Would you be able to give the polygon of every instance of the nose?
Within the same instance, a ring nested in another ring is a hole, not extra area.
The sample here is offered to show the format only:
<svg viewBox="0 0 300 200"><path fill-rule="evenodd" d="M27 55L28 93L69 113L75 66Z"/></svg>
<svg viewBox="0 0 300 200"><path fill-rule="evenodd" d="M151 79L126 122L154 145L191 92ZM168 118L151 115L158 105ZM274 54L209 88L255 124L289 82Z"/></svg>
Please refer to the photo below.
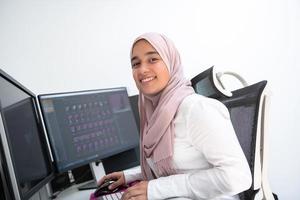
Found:
<svg viewBox="0 0 300 200"><path fill-rule="evenodd" d="M147 63L143 62L140 64L139 71L139 72L143 74L149 71L149 65L148 67Z"/></svg>

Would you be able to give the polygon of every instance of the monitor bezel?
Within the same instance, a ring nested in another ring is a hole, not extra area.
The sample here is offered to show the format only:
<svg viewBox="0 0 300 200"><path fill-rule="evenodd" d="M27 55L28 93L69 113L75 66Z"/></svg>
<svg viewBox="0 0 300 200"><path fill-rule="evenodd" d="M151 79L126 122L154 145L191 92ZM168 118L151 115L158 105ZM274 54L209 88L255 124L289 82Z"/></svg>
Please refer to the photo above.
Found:
<svg viewBox="0 0 300 200"><path fill-rule="evenodd" d="M98 162L102 160L118 154L129 150L135 148L139 145L139 130L137 125L135 119L132 106L129 99L128 92L126 87L112 87L110 88L106 88L87 90L82 90L65 92L53 93L44 94L40 94L37 96L41 113L45 126L45 130L48 137L55 165L55 169L57 173L62 173L93 162ZM63 167L65 168L61 169L57 166L57 159L55 148L51 139L47 125L45 122L45 115L43 110L41 101L45 99L65 97L79 95L92 94L109 92L113 92L116 91L124 91L128 97L128 101L133 120L135 121L134 126L136 127L138 140L137 139L137 143L127 147L117 152L117 151L110 154L108 154L104 157L99 156L85 162L84 162L77 164L72 165L68 167Z"/></svg>
<svg viewBox="0 0 300 200"><path fill-rule="evenodd" d="M11 188L13 192L12 196L17 200L26 200L30 199L33 195L54 178L55 174L54 166L51 157L47 143L47 139L41 121L41 117L38 111L38 103L36 97L36 95L1 69L0 70L0 76L8 82L26 94L30 97L33 103L33 108L35 112L35 115L40 138L41 146L45 151L43 154L47 163L51 165L49 167L50 173L46 176L38 183L34 186L27 192L25 194L21 194L20 189L20 183L19 179L16 175L16 171L14 158L11 154L11 148L7 137L8 135L7 131L5 127L3 115L1 107L0 110L0 127L1 141L3 149L2 150L5 155L3 161L4 161L3 165L9 173L9 183Z"/></svg>

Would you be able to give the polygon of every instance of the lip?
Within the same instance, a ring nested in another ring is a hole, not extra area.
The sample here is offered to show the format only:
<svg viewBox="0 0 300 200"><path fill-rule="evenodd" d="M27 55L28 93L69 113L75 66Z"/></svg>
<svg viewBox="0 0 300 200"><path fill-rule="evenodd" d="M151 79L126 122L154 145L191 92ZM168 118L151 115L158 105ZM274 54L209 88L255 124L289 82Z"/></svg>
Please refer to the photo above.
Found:
<svg viewBox="0 0 300 200"><path fill-rule="evenodd" d="M146 83L150 82L156 78L156 76L152 76L150 77L144 77L140 79L141 84L142 83Z"/></svg>

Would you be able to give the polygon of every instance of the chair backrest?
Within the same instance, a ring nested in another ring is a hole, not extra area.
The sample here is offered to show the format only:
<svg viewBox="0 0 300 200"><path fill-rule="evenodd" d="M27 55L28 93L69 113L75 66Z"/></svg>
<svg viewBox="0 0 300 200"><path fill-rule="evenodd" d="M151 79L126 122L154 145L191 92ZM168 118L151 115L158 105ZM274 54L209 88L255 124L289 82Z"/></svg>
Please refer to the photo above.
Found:
<svg viewBox="0 0 300 200"><path fill-rule="evenodd" d="M263 94L268 81L262 81L252 85L230 92L231 91L226 91L223 85L215 74L213 67L211 67L198 75L191 80L193 88L195 89L196 93L216 99L220 101L228 108L233 126L240 144L248 161L252 175L252 184L250 189L239 194L241 200L254 199L255 195L261 188L262 177L261 170L261 113Z"/></svg>

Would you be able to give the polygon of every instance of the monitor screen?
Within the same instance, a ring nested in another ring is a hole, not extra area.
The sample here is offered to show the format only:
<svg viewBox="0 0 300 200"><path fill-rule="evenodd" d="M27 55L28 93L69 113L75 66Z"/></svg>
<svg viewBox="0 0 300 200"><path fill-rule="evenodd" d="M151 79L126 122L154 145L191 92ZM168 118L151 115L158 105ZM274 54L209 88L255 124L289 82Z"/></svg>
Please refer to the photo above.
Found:
<svg viewBox="0 0 300 200"><path fill-rule="evenodd" d="M95 161L108 157L133 148L137 146L139 142L138 132L133 113L130 104L126 88L120 88L106 89L65 93L42 95L38 95L44 120L49 137L57 169L60 173L86 164Z"/></svg>
<svg viewBox="0 0 300 200"><path fill-rule="evenodd" d="M37 110L35 96L30 92L3 72L0 70L0 108L1 114L0 119L1 143L5 156L6 170L9 171L11 184L13 188L15 199L28 199L39 189L49 181L53 177L52 162L49 153L44 132L42 128Z"/></svg>

